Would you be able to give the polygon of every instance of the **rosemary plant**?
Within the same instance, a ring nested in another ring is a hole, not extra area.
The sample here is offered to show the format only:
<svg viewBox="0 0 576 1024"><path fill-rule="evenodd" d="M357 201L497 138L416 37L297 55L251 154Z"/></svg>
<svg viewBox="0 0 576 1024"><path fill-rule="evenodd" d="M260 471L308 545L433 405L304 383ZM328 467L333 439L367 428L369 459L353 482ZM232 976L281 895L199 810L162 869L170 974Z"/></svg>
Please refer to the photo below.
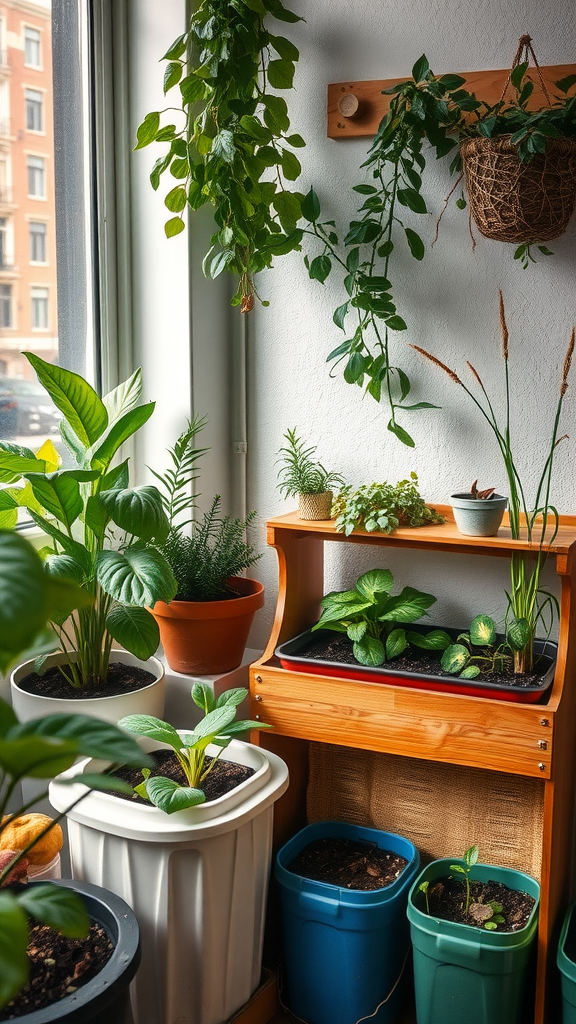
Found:
<svg viewBox="0 0 576 1024"><path fill-rule="evenodd" d="M316 446L306 447L306 443L297 436L296 428L292 429L288 428L284 436L286 443L278 452L280 467L278 489L285 497L294 497L300 494L319 494L329 491L335 485L344 485L344 479L340 474L326 470L322 464L314 459L316 451Z"/></svg>
<svg viewBox="0 0 576 1024"><path fill-rule="evenodd" d="M511 558L511 587L506 594L508 602L508 614L513 620L507 623L506 635L508 643L514 648L514 671L516 675L532 671L534 660L533 642L539 622L549 629L559 609L556 597L541 585L541 576L547 553L546 546L553 542L558 530L559 518L557 510L550 502L553 465L557 447L568 435L559 436L559 425L575 342L575 329L572 330L564 362L557 404L553 420L550 443L537 486L534 501L529 503L516 461L511 433L511 415L508 332L503 299L501 291L499 301L505 381L505 413L503 422L497 418L493 404L478 372L469 361L467 365L481 391L479 399L455 372L430 353L416 345L411 346L444 371L472 400L494 433L505 465L509 488L509 522L512 538L517 539L523 536L536 547L534 552L513 552Z"/></svg>

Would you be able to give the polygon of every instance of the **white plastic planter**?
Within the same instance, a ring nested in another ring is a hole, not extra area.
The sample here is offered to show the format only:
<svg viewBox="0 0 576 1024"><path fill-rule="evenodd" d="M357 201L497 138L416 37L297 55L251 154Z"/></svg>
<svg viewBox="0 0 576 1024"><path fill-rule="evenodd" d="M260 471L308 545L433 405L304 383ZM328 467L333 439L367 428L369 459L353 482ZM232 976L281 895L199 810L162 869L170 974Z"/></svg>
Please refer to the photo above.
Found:
<svg viewBox="0 0 576 1024"><path fill-rule="evenodd" d="M68 824L73 876L107 887L127 901L135 912L141 928L142 966L130 989L135 1024L222 1024L247 1002L260 983L264 923L271 856L273 804L288 787L288 767L274 754L241 741L231 741L224 758L255 768L256 774L227 795L209 803L168 815L154 807L134 804L107 794L91 792L69 813ZM63 811L85 790L81 784L61 784L57 779L50 785L50 799L56 810ZM81 761L66 773L67 777L103 767L103 762Z"/></svg>

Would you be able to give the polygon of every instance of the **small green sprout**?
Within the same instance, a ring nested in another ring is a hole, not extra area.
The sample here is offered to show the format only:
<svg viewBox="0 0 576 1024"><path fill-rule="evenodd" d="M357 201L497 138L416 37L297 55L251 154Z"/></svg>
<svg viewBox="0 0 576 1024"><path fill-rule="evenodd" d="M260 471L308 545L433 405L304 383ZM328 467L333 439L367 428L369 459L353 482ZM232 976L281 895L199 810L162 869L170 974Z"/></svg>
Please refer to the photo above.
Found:
<svg viewBox="0 0 576 1024"><path fill-rule="evenodd" d="M419 891L423 892L425 897L427 914L430 915L430 911L429 898L428 892L430 883L428 879L427 881L422 882L419 887Z"/></svg>
<svg viewBox="0 0 576 1024"><path fill-rule="evenodd" d="M478 845L474 845L466 850L463 857L464 865L458 864L454 864L450 865L450 870L465 875L466 897L464 915L467 919L469 915L470 901L471 897L470 888L470 875L472 867L478 862Z"/></svg>

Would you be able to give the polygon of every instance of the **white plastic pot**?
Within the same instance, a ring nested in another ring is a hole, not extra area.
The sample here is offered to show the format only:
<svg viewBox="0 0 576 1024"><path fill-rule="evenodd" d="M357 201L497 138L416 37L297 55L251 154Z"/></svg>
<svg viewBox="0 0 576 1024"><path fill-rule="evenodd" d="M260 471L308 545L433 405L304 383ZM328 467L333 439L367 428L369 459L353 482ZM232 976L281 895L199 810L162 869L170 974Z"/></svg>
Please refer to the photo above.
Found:
<svg viewBox="0 0 576 1024"><path fill-rule="evenodd" d="M141 928L142 966L130 989L135 1024L223 1024L247 1002L260 983L264 924L272 844L273 804L288 787L288 767L270 751L234 740L222 756L255 769L255 775L219 800L168 815L152 806L133 804L111 795L91 791L67 816L73 876L104 886L124 898L134 910ZM63 784L56 779L50 786L50 803L62 812L86 789L80 784ZM104 767L103 763L89 760L80 762L64 774L68 777Z"/></svg>
<svg viewBox="0 0 576 1024"><path fill-rule="evenodd" d="M109 658L112 663L120 662L146 670L154 675L154 680L145 687L123 694L91 698L55 698L29 693L19 687L19 682L36 669L34 660L27 661L16 668L11 675L11 691L13 707L21 723L55 713L84 714L115 724L126 715L138 713L162 717L164 712L165 694L164 665L154 657L143 662L124 650L113 650ZM65 656L60 653L48 656L45 662L45 669L65 662Z"/></svg>

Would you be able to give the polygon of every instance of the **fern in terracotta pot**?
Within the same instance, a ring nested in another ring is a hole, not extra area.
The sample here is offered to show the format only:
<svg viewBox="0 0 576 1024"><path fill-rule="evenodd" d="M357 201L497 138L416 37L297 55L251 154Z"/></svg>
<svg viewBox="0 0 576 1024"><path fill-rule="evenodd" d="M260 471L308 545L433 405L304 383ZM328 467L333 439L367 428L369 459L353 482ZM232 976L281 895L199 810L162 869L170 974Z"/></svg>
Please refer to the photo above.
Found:
<svg viewBox="0 0 576 1024"><path fill-rule="evenodd" d="M245 532L257 514L253 510L244 520L221 514L221 498L216 494L209 509L197 518L182 520L182 515L193 508L189 485L196 477L195 462L207 449L194 448L194 438L206 421L196 417L168 451L173 466L164 474L153 472L160 486L164 508L170 523L170 530L160 549L178 581L176 598L169 604L158 600L151 611L159 626L161 640L169 666L174 671L200 675L221 673L235 669L241 662L255 612L264 604L264 586L257 581L240 575L261 557L245 539Z"/></svg>

